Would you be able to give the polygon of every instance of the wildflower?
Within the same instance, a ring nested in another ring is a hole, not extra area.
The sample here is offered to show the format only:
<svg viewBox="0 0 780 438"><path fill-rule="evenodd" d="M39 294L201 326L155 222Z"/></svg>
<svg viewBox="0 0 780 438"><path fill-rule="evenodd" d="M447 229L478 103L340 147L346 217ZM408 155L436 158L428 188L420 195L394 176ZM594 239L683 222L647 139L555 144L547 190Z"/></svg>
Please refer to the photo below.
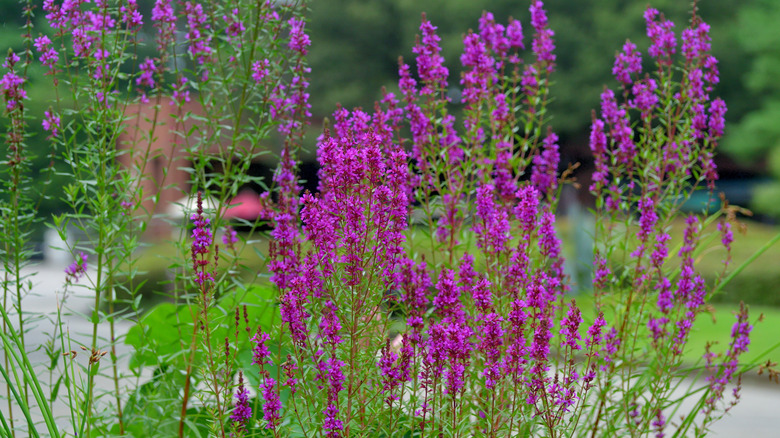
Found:
<svg viewBox="0 0 780 438"><path fill-rule="evenodd" d="M557 186L557 170L560 159L558 140L558 136L550 131L543 142L543 151L532 159L534 166L532 172L531 181L540 193L544 195L550 196L555 193Z"/></svg>
<svg viewBox="0 0 780 438"><path fill-rule="evenodd" d="M510 19L508 26L506 28L506 34L508 41L510 47L515 48L524 49L522 26L520 20Z"/></svg>
<svg viewBox="0 0 780 438"><path fill-rule="evenodd" d="M252 67L252 74L251 76L254 81L259 84L268 76L270 63L267 59L262 60L258 60L253 62Z"/></svg>
<svg viewBox="0 0 780 438"><path fill-rule="evenodd" d="M655 419L651 423L654 432L656 432L655 438L664 438L664 434L663 431L666 425L666 419L662 413L661 409L658 409L655 415Z"/></svg>
<svg viewBox="0 0 780 438"><path fill-rule="evenodd" d="M325 416L323 423L323 430L325 430L325 437L332 438L340 437L343 426L342 421L338 418L339 410L337 406L330 402L323 413Z"/></svg>
<svg viewBox="0 0 780 438"><path fill-rule="evenodd" d="M608 166L607 145L607 138L604 132L604 122L594 117L591 126L591 131L589 145L595 161L595 170L592 177L592 183L589 189L592 192L600 192L603 187L607 185L607 176L609 172Z"/></svg>
<svg viewBox="0 0 780 438"><path fill-rule="evenodd" d="M711 47L710 43L711 39L709 35L710 26L702 21L698 16L696 20L689 28L682 31L682 51L687 64L692 64L702 55L710 51Z"/></svg>
<svg viewBox="0 0 780 438"><path fill-rule="evenodd" d="M561 328L560 332L564 339L563 345L569 347L573 350L579 350L582 348L577 342L582 340L579 331L579 325L583 322L580 311L577 307L574 300L572 300L569 305L569 309L565 318L561 323Z"/></svg>
<svg viewBox="0 0 780 438"><path fill-rule="evenodd" d="M223 19L227 24L225 31L226 32L228 41L230 41L233 39L239 39L238 46L239 48L241 46L240 41L240 37L242 33L246 30L245 26L239 17L239 11L237 8L233 8L230 15L223 15Z"/></svg>
<svg viewBox="0 0 780 438"><path fill-rule="evenodd" d="M712 141L717 139L723 135L724 131L725 121L724 117L727 110L725 102L719 98L715 98L710 105L710 115L708 120L709 138Z"/></svg>
<svg viewBox="0 0 780 438"><path fill-rule="evenodd" d="M202 195L200 191L197 195L197 212L191 215L190 219L193 223L194 227L192 234L193 241L191 245L191 250L193 265L193 269L196 273L195 282L202 286L207 281L213 281L214 279L211 273L205 270L209 263L207 258L213 238L211 229L209 228L210 219L203 217Z"/></svg>
<svg viewBox="0 0 780 438"><path fill-rule="evenodd" d="M42 122L42 126L46 131L50 132L51 137L55 137L59 135L61 127L61 121L60 116L56 114L50 109L44 112L44 118Z"/></svg>
<svg viewBox="0 0 780 438"><path fill-rule="evenodd" d="M305 21L294 17L288 20L288 24L290 27L289 41L288 46L290 50L297 52L304 57L308 52L307 47L311 45L311 41L309 37L305 32Z"/></svg>
<svg viewBox="0 0 780 438"><path fill-rule="evenodd" d="M479 219L473 227L478 239L477 244L484 252L496 255L505 251L507 242L511 239L510 233L511 227L509 222L507 212L499 208L495 205L493 197L494 187L489 185L484 185L477 188L477 216Z"/></svg>
<svg viewBox="0 0 780 438"><path fill-rule="evenodd" d="M534 28L535 32L534 38L532 42L532 49L537 58L537 62L546 66L547 72L552 72L554 68L554 62L557 56L552 53L555 48L553 40L554 33L551 29L547 28L547 18L542 1L535 1L530 5L531 17L531 23Z"/></svg>
<svg viewBox="0 0 780 438"><path fill-rule="evenodd" d="M231 413L230 418L238 430L244 430L248 421L252 415L252 411L249 405L248 395L249 395L248 391L244 385L243 377L243 373L239 370L239 380L238 389L235 395L236 403L232 413Z"/></svg>
<svg viewBox="0 0 780 438"><path fill-rule="evenodd" d="M285 376L287 379L284 384L290 388L291 394L295 394L297 392L297 388L298 380L295 376L295 371L298 370L298 367L294 360L292 356L288 354L286 362L282 365L284 372Z"/></svg>
<svg viewBox="0 0 780 438"><path fill-rule="evenodd" d="M175 105L181 106L186 102L190 102L190 92L187 88L188 79L183 76L179 78L178 84L174 90L170 104Z"/></svg>
<svg viewBox="0 0 780 438"><path fill-rule="evenodd" d="M263 417L266 422L266 429L276 430L280 419L281 418L279 413L282 407L278 392L276 389L276 381L270 377L265 377L265 378L261 386L265 403L263 405Z"/></svg>
<svg viewBox="0 0 780 438"><path fill-rule="evenodd" d="M6 108L9 113L21 107L21 102L27 98L27 94L23 87L25 79L17 75L13 68L16 63L19 62L19 57L11 51L3 65L5 68L9 69L0 80L0 87L2 87L3 95L6 102Z"/></svg>
<svg viewBox="0 0 780 438"><path fill-rule="evenodd" d="M201 4L187 1L184 5L187 22L187 32L185 37L189 46L188 51L192 57L200 66L211 60L213 49L209 46L213 37L209 34L210 26Z"/></svg>
<svg viewBox="0 0 780 438"><path fill-rule="evenodd" d="M441 49L439 44L440 38L435 32L437 28L428 21L423 14L420 30L422 34L421 40L419 39L413 50L417 57L418 74L424 85L420 91L420 95L429 95L440 91L446 89L447 85L448 70L444 65L444 58L440 55Z"/></svg>
<svg viewBox="0 0 780 438"><path fill-rule="evenodd" d="M128 29L133 30L138 30L143 24L143 19L141 13L138 11L137 0L128 0L120 7L120 11L122 16L122 21L127 25Z"/></svg>
<svg viewBox="0 0 780 438"><path fill-rule="evenodd" d="M627 40L623 47L623 51L617 54L615 60L612 72L616 79L626 87L633 82L631 75L640 73L642 69L641 62L641 54L637 49L636 45Z"/></svg>
<svg viewBox="0 0 780 438"><path fill-rule="evenodd" d="M152 10L151 17L154 27L158 30L157 35L157 48L159 53L166 53L168 46L174 42L174 38L176 18L173 8L171 0L156 0Z"/></svg>
<svg viewBox="0 0 780 438"><path fill-rule="evenodd" d="M503 375L502 370L502 364L500 360L503 341L504 331L502 327L503 318L492 312L483 319L478 335L479 345L479 350L485 355L485 367L482 374L485 378L485 386L488 390L494 388Z"/></svg>
<svg viewBox="0 0 780 438"><path fill-rule="evenodd" d="M258 332L250 339L255 344L252 351L253 355L252 364L260 365L261 367L266 364L271 365L270 353L265 343L269 339L269 335L265 333L258 329Z"/></svg>
<svg viewBox="0 0 780 438"><path fill-rule="evenodd" d="M641 111L642 118L645 118L649 116L652 110L658 104L658 97L655 93L657 86L655 79L646 79L635 82L632 88L633 99L628 102L629 106L633 107Z"/></svg>
<svg viewBox="0 0 780 438"><path fill-rule="evenodd" d="M657 59L660 65L671 65L671 55L675 53L677 44L675 35L672 29L674 23L667 20L663 20L663 15L660 22L656 22L656 18L659 14L658 10L649 7L645 12L644 16L647 28L647 35L651 40L651 45L648 50L651 56Z"/></svg>
<svg viewBox="0 0 780 438"><path fill-rule="evenodd" d="M154 60L147 57L139 66L139 77L136 78L136 84L145 86L151 89L153 89L155 86L154 74L157 72L157 68L155 64Z"/></svg>
<svg viewBox="0 0 780 438"><path fill-rule="evenodd" d="M42 64L50 69L53 69L58 61L59 57L57 50L53 47L51 47L51 41L48 36L43 36L38 37L34 41L34 45L37 51L41 54L39 58Z"/></svg>
<svg viewBox="0 0 780 438"><path fill-rule="evenodd" d="M232 226L227 226L223 235L222 236L222 241L224 245L235 251L235 245L238 241L237 233Z"/></svg>
<svg viewBox="0 0 780 438"><path fill-rule="evenodd" d="M88 256L84 253L80 251L75 261L70 264L65 270L66 278L66 283L77 283L86 273Z"/></svg>

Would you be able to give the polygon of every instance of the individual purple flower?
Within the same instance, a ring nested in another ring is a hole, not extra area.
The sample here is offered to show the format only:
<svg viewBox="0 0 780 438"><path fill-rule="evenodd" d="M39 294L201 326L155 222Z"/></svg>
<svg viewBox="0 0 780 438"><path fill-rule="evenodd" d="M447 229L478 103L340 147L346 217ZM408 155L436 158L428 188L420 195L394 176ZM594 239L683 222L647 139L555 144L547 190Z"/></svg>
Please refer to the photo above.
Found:
<svg viewBox="0 0 780 438"><path fill-rule="evenodd" d="M704 413L708 414L716 409L716 404L723 398L723 394L727 386L738 372L739 362L740 356L748 351L750 343L750 333L753 327L748 320L748 308L744 303L740 303L740 308L737 314L737 322L733 325L731 335L731 341L728 349L724 355L721 364L714 364L714 355L710 354L706 359L706 368L711 374L706 378L709 383L708 396L705 402Z"/></svg>
<svg viewBox="0 0 780 438"><path fill-rule="evenodd" d="M652 110L658 103L658 97L655 92L657 88L656 80L647 78L647 79L635 82L632 88L633 99L629 100L628 104L632 107L638 109L641 113L642 118L645 118L649 116Z"/></svg>
<svg viewBox="0 0 780 438"><path fill-rule="evenodd" d="M658 216L656 212L656 200L649 196L643 196L639 201L640 218L639 223L640 229L637 233L637 236L643 243L647 241L654 230L654 228L658 220Z"/></svg>
<svg viewBox="0 0 780 438"><path fill-rule="evenodd" d="M59 57L57 50L51 46L51 41L48 36L43 35L35 39L34 44L35 48L40 54L40 60L42 64L50 69L54 69Z"/></svg>
<svg viewBox="0 0 780 438"><path fill-rule="evenodd" d="M616 79L626 87L633 82L632 75L638 74L642 71L641 60L641 54L637 49L636 45L627 40L623 47L623 51L618 53L616 56L612 72Z"/></svg>
<svg viewBox="0 0 780 438"><path fill-rule="evenodd" d="M602 117L610 126L609 134L617 145L617 157L620 164L628 164L632 162L636 154L636 147L633 141L633 131L630 126L628 115L625 109L618 107L616 99L613 91L608 89L601 94L601 101Z"/></svg>
<svg viewBox="0 0 780 438"><path fill-rule="evenodd" d="M66 283L77 283L86 273L88 256L84 253L80 251L75 261L70 264L65 270L66 278Z"/></svg>
<svg viewBox="0 0 780 438"><path fill-rule="evenodd" d="M257 60L253 62L252 67L252 74L251 76L254 81L259 84L268 76L269 72L270 63L268 59L262 60Z"/></svg>
<svg viewBox="0 0 780 438"><path fill-rule="evenodd" d="M439 280L436 285L438 293L432 302L443 319L452 318L459 321L463 315L462 305L460 297L460 289L456 285L454 277L454 272L450 269L445 269L441 272Z"/></svg>
<svg viewBox="0 0 780 438"><path fill-rule="evenodd" d="M665 261L668 256L668 249L666 244L671 238L669 234L662 232L656 236L654 245L654 249L651 255L651 261L653 265L656 269L660 271Z"/></svg>
<svg viewBox="0 0 780 438"><path fill-rule="evenodd" d="M593 285L595 289L599 290L603 290L606 286L610 278L611 274L611 269L607 265L607 260L604 256L596 255L594 262L595 270L595 274L593 280Z"/></svg>
<svg viewBox="0 0 780 438"><path fill-rule="evenodd" d="M591 325L587 331L588 335L585 342L585 347L589 349L596 347L600 345L602 341L602 328L606 326L606 322L603 316L603 312L599 312L599 314L592 325Z"/></svg>
<svg viewBox="0 0 780 438"><path fill-rule="evenodd" d="M120 8L122 22L124 22L129 30L136 31L143 25L143 18L141 14L138 10L137 0L127 0Z"/></svg>
<svg viewBox="0 0 780 438"><path fill-rule="evenodd" d="M243 23L240 19L239 10L235 8L231 10L230 15L223 15L223 19L226 23L225 33L227 34L227 40L231 42L234 38L239 40L238 47L240 47L240 37L246 29L245 25Z"/></svg>
<svg viewBox="0 0 780 438"><path fill-rule="evenodd" d="M42 122L42 126L46 131L50 132L50 137L55 137L59 135L61 127L61 121L60 116L56 114L50 109L44 112L44 118Z"/></svg>
<svg viewBox="0 0 780 438"><path fill-rule="evenodd" d="M495 19L492 13L484 11L482 16L479 20L479 33L482 40L486 42L487 46L501 58L505 57L509 47L509 40L504 36L505 28L503 25L496 23Z"/></svg>
<svg viewBox="0 0 780 438"><path fill-rule="evenodd" d="M251 419L252 413L248 398L249 393L246 387L244 386L243 373L239 370L239 381L238 388L234 396L236 400L235 406L230 416L230 418L237 430L245 430L247 422Z"/></svg>
<svg viewBox="0 0 780 438"><path fill-rule="evenodd" d="M471 294L477 309L483 314L487 314L493 307L492 292L490 288L491 284L485 277L481 277L472 287Z"/></svg>
<svg viewBox="0 0 780 438"><path fill-rule="evenodd" d="M730 222L726 221L722 221L718 223L718 229L721 233L721 241L727 252L730 253L731 251L731 245L734 241L733 234Z"/></svg>
<svg viewBox="0 0 780 438"><path fill-rule="evenodd" d="M531 103L530 100L531 97L536 95L539 89L538 73L537 69L533 65L527 64L524 68L523 73L521 79L521 86L524 92L528 97L527 103Z"/></svg>
<svg viewBox="0 0 780 438"><path fill-rule="evenodd" d="M388 338L384 347L382 348L380 358L377 364L380 374L382 377L382 392L388 394L385 401L389 406L394 401L398 399L398 395L394 393L395 389L400 385L400 377L398 368L395 365L399 357L397 353L390 348L390 341Z"/></svg>
<svg viewBox="0 0 780 438"><path fill-rule="evenodd" d="M153 89L155 86L155 82L154 75L156 74L157 70L154 60L147 57L139 66L139 75L136 79L136 84L148 87L149 89Z"/></svg>
<svg viewBox="0 0 780 438"><path fill-rule="evenodd" d="M530 234L536 226L537 220L539 201L539 193L534 186L528 185L520 189L516 194L518 202L514 209L514 213L519 221L524 240L530 240Z"/></svg>
<svg viewBox="0 0 780 438"><path fill-rule="evenodd" d="M552 291L559 289L558 292L562 292L569 287L566 285L561 285L559 280L563 278L563 257L561 257L561 242L556 233L555 226L555 214L545 207L539 220L538 229L540 254L548 260L549 264L549 269L548 288Z"/></svg>
<svg viewBox="0 0 780 438"><path fill-rule="evenodd" d="M604 344L602 348L601 355L605 363L607 364L612 363L615 355L616 354L621 343L621 339L617 336L617 332L616 328L612 327L607 333L604 338ZM601 368L606 370L606 365Z"/></svg>

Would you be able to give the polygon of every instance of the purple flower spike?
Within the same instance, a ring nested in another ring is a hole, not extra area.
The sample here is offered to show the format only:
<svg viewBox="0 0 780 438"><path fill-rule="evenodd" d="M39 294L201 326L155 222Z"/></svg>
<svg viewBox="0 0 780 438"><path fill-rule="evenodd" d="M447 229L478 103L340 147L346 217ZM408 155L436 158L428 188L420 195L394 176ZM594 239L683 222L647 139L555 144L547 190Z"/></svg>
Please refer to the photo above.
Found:
<svg viewBox="0 0 780 438"><path fill-rule="evenodd" d="M258 332L250 339L255 345L253 348L253 357L252 364L263 366L265 364L271 364L270 353L265 343L269 339L269 335L263 332L258 329Z"/></svg>
<svg viewBox="0 0 780 438"><path fill-rule="evenodd" d="M264 381L261 385L265 402L263 406L263 417L266 422L266 429L276 430L281 417L279 413L282 407L278 392L275 387L277 382L272 378L266 377Z"/></svg>
<svg viewBox="0 0 780 438"><path fill-rule="evenodd" d="M648 8L644 15L647 27L647 35L651 40L652 43L648 51L653 58L656 58L660 65L671 65L671 55L676 52L677 41L673 29L674 23L668 20L664 20L661 15L661 22L656 22L656 18L660 15L658 10L652 8Z"/></svg>
<svg viewBox="0 0 780 438"><path fill-rule="evenodd" d="M230 418L237 430L245 430L247 421L252 417L252 411L248 399L249 394L247 388L244 386L243 373L239 370L239 382L238 389L235 395L236 403L233 411L230 416Z"/></svg>
<svg viewBox="0 0 780 438"><path fill-rule="evenodd" d="M205 270L209 263L207 258L213 239L212 231L209 226L210 219L203 217L203 211L202 194L198 191L197 198L197 212L192 215L190 219L193 223L195 227L192 233L193 243L192 241L191 250L193 265L193 269L196 273L195 282L200 285L209 280L214 281L213 275Z"/></svg>
<svg viewBox="0 0 780 438"><path fill-rule="evenodd" d="M543 1L535 1L530 6L532 27L534 27L535 33L532 43L532 49L537 58L537 62L545 66L548 72L552 72L554 68L556 57L552 52L555 48L553 37L555 32L547 27L548 23L546 12L543 8Z"/></svg>
<svg viewBox="0 0 780 438"><path fill-rule="evenodd" d="M436 33L437 27L434 26L423 16L422 22L420 26L420 30L422 34L421 41L418 42L413 49L413 53L417 54L417 63L419 76L424 85L420 92L421 95L433 94L447 88L447 78L449 74L448 70L444 65L444 58L440 55L441 49L439 44L440 38Z"/></svg>
<svg viewBox="0 0 780 438"><path fill-rule="evenodd" d="M554 194L557 188L557 171L560 159L559 147L557 143L559 137L554 133L550 132L544 140L542 152L534 157L533 162L534 166L532 172L531 181L540 193L547 196Z"/></svg>
<svg viewBox="0 0 780 438"><path fill-rule="evenodd" d="M612 72L616 79L625 86L630 85L633 81L631 75L640 73L642 69L641 62L641 54L637 49L636 45L627 40L623 47L623 51L617 54L615 60Z"/></svg>

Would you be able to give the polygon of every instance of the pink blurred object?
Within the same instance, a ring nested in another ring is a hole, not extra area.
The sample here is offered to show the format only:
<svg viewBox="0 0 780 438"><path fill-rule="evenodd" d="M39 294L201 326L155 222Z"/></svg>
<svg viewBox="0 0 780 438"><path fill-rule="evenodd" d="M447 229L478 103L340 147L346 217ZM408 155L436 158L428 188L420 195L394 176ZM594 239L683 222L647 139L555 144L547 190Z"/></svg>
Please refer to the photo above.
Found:
<svg viewBox="0 0 780 438"><path fill-rule="evenodd" d="M260 215L262 210L262 206L259 199L259 195L250 190L244 190L237 195L230 201L229 206L224 216L226 218L235 218L247 220L256 220Z"/></svg>

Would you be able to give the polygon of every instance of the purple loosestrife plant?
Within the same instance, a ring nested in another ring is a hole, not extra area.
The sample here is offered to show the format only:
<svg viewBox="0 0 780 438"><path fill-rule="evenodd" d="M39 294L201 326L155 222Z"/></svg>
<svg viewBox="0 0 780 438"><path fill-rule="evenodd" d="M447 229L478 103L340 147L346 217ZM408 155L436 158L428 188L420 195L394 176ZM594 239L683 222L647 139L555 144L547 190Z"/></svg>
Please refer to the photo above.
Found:
<svg viewBox="0 0 780 438"><path fill-rule="evenodd" d="M702 219L689 217L678 264L672 265L669 228L681 201L696 188L714 183L713 149L723 129L724 104L707 96L717 79L704 24L694 17L695 36L686 32L682 78L673 77L670 66L677 52L673 26L652 9L646 15L657 72L642 77L640 51L629 40L615 61L614 72L624 92L604 91L600 113L594 113L590 139L597 169L591 189L598 198L598 223L594 314L587 314L565 296L568 288L554 214L562 179L557 134L543 127L549 77L555 70L554 40L541 2L532 2L531 44L523 42L522 25L513 19L505 26L485 12L478 30L464 36L463 124L448 112L448 79L435 26L424 17L414 49L416 68L401 61L399 68L401 101L387 93L373 113L337 108L331 125L318 140L319 191L295 197L294 161L285 154L276 177L282 190L275 219L272 277L279 290L281 333L291 349L283 372L295 388L288 402L293 428L318 427L326 437L416 430L424 436L578 435L588 433L664 434L677 425L666 421L669 402L667 370L678 366L693 323L708 298L707 286L696 272L695 257L701 245ZM747 329L739 328L729 358L744 352ZM722 368L713 358L707 365L722 379L732 377L728 362ZM718 380L712 380L706 405L722 396ZM405 141L399 128L400 115L408 121L411 138ZM529 46L535 62L524 65L519 53ZM721 225L723 245L732 244L728 228ZM630 376L648 376L643 386L632 385ZM253 70L261 82L266 68L257 63ZM618 297L613 309L606 301L606 295ZM679 428L690 428L696 411ZM300 204L301 231L294 226ZM618 252L624 251L623 265L615 263ZM704 73L687 74L694 67ZM680 111L664 111L671 104Z"/></svg>
<svg viewBox="0 0 780 438"><path fill-rule="evenodd" d="M645 14L653 69L642 72L642 52L627 40L612 65L620 91L605 89L591 119L590 144L596 169L590 189L596 197L594 308L570 297L556 215L558 199L569 172L561 172L559 138L548 124L549 85L556 66L555 37L542 1L531 1L529 24L512 19L501 24L487 11L463 38L462 102L449 102L450 77L435 24L423 16L411 63L399 62L399 96L386 92L372 110L338 108L316 144L320 167L317 193L302 192L298 172L302 140L310 114L307 56L311 45L302 3L232 1L225 3L155 1L149 18L142 15L136 2L45 0L43 8L55 35L28 37L27 57L36 56L55 86L62 80L73 86L71 98L58 97L41 121L51 142L68 157L74 182L64 189L72 211L54 220L63 237L69 224L80 225L90 243L66 274L74 283L90 258L95 296L88 366L78 370L75 351L65 353L72 432L81 436L138 433L183 435L206 426L217 436L453 436L654 436L701 434L739 398L738 388L728 400L726 386L739 379L752 328L746 307L741 307L725 352L709 346L703 360L707 378L697 381L697 407L677 422L678 400L671 395L691 332L713 291L696 267L713 224L723 212L677 220L681 203L697 188L713 188L718 174L712 158L724 129L725 103L712 95L719 78L706 23L695 15L678 40L673 24L652 7ZM185 167L198 205L179 234L189 251L171 288L171 300L142 316L132 276L139 235L159 213L151 188L167 187L166 174ZM251 222L227 223L228 204L247 183L261 183L242 172L262 156L261 141L274 130L280 138L279 165L261 202L260 217L271 225L265 273L240 265L256 231ZM152 368L154 392L144 385L124 400L113 322L120 314L107 299L128 288L137 322L125 340L136 348L131 361L135 377ZM23 164L25 62L12 52L6 60L2 85L10 127L8 139L11 175ZM103 350L110 350L115 396L109 406L93 392ZM730 262L732 209L717 227ZM139 58L144 21L154 30L154 52ZM171 127L174 154L157 146L158 126ZM24 329L11 323L3 303L4 345ZM24 292L16 264L16 286L4 281L4 297ZM675 250L671 226L685 221L681 245ZM130 135L133 148L123 153L114 146L122 134ZM222 230L227 256L222 258L212 230ZM144 416L154 409L161 416L153 431ZM145 174L166 162L161 181ZM85 389L74 386L80 372L87 373ZM32 383L24 392L45 401ZM69 105L84 108L73 121ZM206 177L222 168L223 178Z"/></svg>

